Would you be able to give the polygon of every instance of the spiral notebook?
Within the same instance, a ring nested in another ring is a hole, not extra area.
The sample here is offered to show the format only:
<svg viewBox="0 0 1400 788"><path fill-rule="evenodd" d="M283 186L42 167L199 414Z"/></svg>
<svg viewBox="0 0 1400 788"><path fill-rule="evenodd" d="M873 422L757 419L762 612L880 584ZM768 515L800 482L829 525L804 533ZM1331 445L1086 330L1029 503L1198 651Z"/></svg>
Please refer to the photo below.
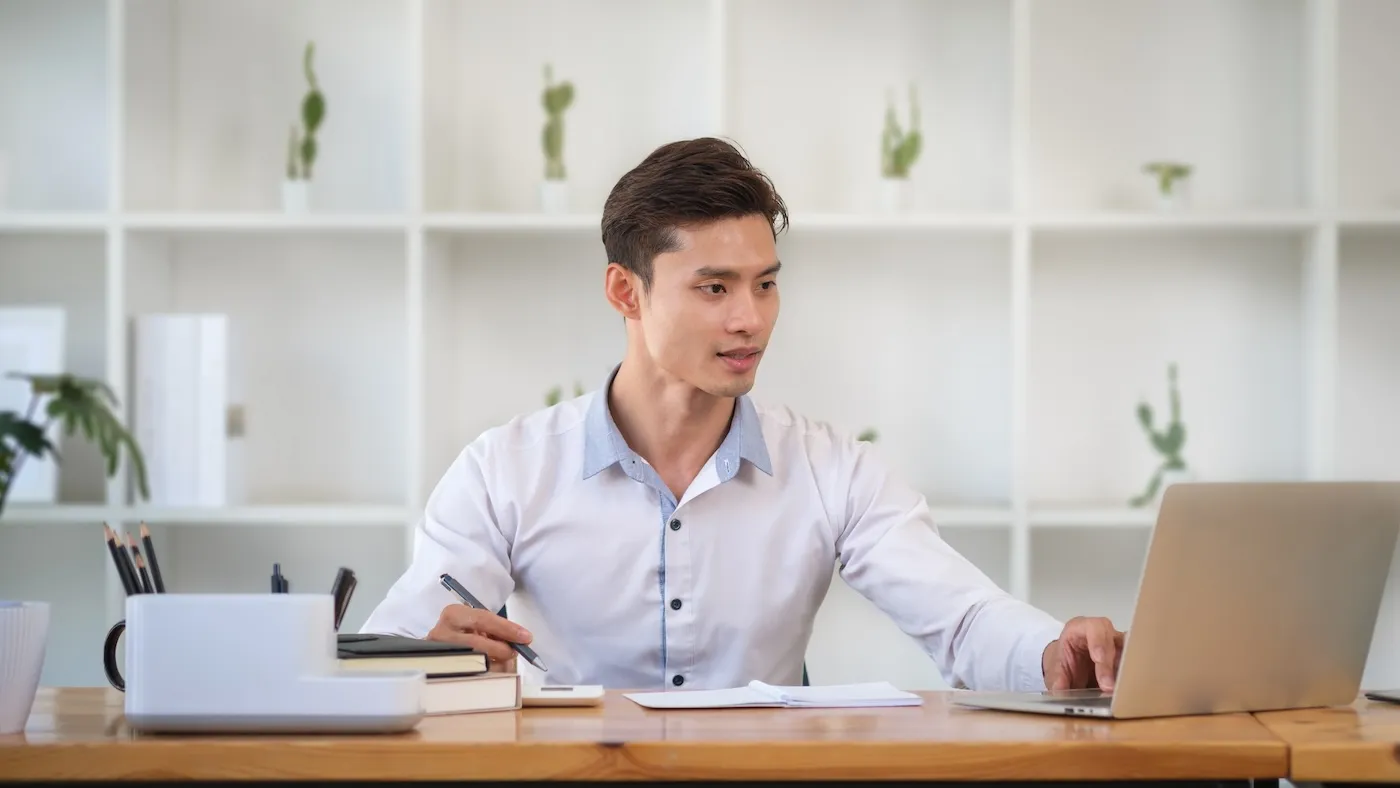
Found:
<svg viewBox="0 0 1400 788"><path fill-rule="evenodd" d="M896 706L915 706L923 703L919 695L898 689L888 682L878 682L820 686L778 686L755 680L743 687L711 690L696 690L626 693L625 697L646 708L659 709L754 708L830 708Z"/></svg>

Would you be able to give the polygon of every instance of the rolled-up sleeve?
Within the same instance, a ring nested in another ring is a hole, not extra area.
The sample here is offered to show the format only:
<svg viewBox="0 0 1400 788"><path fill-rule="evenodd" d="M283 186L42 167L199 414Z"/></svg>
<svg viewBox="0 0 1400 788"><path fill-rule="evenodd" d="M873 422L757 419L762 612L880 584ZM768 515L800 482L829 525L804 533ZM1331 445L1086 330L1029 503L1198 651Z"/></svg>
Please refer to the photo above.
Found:
<svg viewBox="0 0 1400 788"><path fill-rule="evenodd" d="M432 491L415 530L412 561L367 619L360 631L423 638L436 624L443 608L460 601L439 583L441 574L450 573L492 611L498 610L514 589L510 560L510 547L491 497L481 441L464 448Z"/></svg>
<svg viewBox="0 0 1400 788"><path fill-rule="evenodd" d="M842 579L889 616L901 630L918 641L937 666L945 681L954 688L996 691L1035 691L1045 689L1042 662L1045 647L1058 637L1064 626L1054 617L1010 595L941 537L924 496L892 475L869 444L852 441L833 451L831 489L845 493L831 502L830 509L840 528L837 547Z"/></svg>

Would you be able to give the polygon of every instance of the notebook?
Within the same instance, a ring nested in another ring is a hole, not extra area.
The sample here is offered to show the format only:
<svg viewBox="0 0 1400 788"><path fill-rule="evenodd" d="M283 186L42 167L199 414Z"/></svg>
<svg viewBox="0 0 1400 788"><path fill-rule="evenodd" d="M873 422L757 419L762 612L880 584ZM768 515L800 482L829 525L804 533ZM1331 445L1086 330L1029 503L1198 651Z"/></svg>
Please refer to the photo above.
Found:
<svg viewBox="0 0 1400 788"><path fill-rule="evenodd" d="M923 703L919 695L899 690L888 682L880 682L819 686L777 686L754 680L744 687L724 689L625 693L626 697L644 707L656 709L755 708L823 708L898 706L915 706Z"/></svg>
<svg viewBox="0 0 1400 788"><path fill-rule="evenodd" d="M342 633L337 635L337 654L339 666L342 670L360 671L371 670L423 670L429 679L482 674L488 669L485 654L463 645L383 634L354 634Z"/></svg>

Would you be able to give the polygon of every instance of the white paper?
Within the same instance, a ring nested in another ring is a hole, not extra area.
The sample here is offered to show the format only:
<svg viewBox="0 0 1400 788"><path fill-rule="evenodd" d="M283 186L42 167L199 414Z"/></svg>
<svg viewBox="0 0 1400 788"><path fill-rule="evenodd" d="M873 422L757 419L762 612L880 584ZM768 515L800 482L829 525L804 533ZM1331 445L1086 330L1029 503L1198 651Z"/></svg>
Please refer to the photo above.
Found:
<svg viewBox="0 0 1400 788"><path fill-rule="evenodd" d="M626 697L644 707L658 709L749 708L796 707L814 708L821 707L865 707L922 705L922 698L916 694L902 691L887 682L802 687L770 685L760 681L754 681L745 687L710 690L681 690L654 692L626 693Z"/></svg>

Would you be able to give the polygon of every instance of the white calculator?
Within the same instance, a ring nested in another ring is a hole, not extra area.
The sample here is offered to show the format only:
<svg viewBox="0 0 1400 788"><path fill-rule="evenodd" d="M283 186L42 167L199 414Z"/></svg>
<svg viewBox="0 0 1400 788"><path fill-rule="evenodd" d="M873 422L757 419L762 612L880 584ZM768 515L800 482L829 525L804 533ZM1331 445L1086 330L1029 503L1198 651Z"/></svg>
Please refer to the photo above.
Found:
<svg viewBox="0 0 1400 788"><path fill-rule="evenodd" d="M527 707L564 707L597 706L603 702L604 690L603 685L544 685L524 684L521 689L522 695L522 706Z"/></svg>

